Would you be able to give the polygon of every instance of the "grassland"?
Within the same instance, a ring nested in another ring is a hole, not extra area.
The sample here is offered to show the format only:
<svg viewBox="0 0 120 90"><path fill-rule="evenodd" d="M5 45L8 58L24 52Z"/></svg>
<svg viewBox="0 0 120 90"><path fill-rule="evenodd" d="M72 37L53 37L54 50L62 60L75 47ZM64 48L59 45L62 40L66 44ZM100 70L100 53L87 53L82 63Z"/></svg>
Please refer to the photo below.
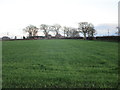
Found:
<svg viewBox="0 0 120 90"><path fill-rule="evenodd" d="M3 88L41 88L51 87L55 88L66 87L91 88L91 87L100 88L112 88L117 87L118 79L118 43L114 42L91 41L78 40L28 40L24 41L3 41L3 60L2 64L3 70L2 75L3 73Z"/></svg>

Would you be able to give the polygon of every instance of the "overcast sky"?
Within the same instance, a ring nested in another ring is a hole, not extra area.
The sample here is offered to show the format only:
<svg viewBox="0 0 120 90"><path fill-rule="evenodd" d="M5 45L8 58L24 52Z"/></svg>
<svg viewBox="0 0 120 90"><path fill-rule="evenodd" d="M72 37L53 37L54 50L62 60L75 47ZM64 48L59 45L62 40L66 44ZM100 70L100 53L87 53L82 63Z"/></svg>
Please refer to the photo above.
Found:
<svg viewBox="0 0 120 90"><path fill-rule="evenodd" d="M31 24L36 26L39 27L41 23L42 24L46 24L50 25L58 23L59 24L63 26L67 26L78 27L78 23L80 22L84 22L85 21L90 22L94 24L94 26L97 26L103 24L116 24L117 26L118 20L118 1L120 0L0 0L0 37L7 34L8 33L10 37L15 36L21 37L25 34L22 29Z"/></svg>

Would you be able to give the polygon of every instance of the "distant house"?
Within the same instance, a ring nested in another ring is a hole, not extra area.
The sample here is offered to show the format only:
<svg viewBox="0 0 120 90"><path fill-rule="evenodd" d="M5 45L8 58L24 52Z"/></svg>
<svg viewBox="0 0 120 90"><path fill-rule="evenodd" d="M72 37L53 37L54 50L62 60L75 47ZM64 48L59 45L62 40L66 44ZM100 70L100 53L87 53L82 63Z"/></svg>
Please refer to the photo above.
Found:
<svg viewBox="0 0 120 90"><path fill-rule="evenodd" d="M9 40L11 39L7 36L3 36L2 39L3 40Z"/></svg>
<svg viewBox="0 0 120 90"><path fill-rule="evenodd" d="M65 36L60 35L62 34L58 34L54 36L57 38L63 38Z"/></svg>

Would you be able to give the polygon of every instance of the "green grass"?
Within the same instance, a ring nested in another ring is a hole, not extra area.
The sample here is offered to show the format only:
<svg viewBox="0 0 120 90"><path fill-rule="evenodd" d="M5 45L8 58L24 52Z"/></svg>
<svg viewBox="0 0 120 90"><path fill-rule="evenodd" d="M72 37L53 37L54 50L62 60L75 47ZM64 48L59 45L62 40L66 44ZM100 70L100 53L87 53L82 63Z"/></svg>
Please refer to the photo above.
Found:
<svg viewBox="0 0 120 90"><path fill-rule="evenodd" d="M91 87L100 88L113 88L117 86L118 80L118 72L117 74L118 68L118 43L114 42L91 41L79 40L27 40L25 41L3 41L3 58L2 62L3 72L3 88L40 88L51 87L55 88L66 87L91 88Z"/></svg>

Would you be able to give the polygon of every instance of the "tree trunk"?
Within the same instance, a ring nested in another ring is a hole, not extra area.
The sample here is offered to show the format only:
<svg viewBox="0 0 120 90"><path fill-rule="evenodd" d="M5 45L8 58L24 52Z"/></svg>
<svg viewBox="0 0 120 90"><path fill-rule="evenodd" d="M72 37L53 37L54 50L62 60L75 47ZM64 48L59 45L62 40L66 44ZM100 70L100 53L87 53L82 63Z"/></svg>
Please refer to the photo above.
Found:
<svg viewBox="0 0 120 90"><path fill-rule="evenodd" d="M56 38L58 38L58 32L56 30Z"/></svg>
<svg viewBox="0 0 120 90"><path fill-rule="evenodd" d="M32 32L29 32L29 37L32 36Z"/></svg>
<svg viewBox="0 0 120 90"><path fill-rule="evenodd" d="M47 39L48 37L48 33L46 31L45 36Z"/></svg>
<svg viewBox="0 0 120 90"><path fill-rule="evenodd" d="M86 33L84 33L84 40L86 40Z"/></svg>

